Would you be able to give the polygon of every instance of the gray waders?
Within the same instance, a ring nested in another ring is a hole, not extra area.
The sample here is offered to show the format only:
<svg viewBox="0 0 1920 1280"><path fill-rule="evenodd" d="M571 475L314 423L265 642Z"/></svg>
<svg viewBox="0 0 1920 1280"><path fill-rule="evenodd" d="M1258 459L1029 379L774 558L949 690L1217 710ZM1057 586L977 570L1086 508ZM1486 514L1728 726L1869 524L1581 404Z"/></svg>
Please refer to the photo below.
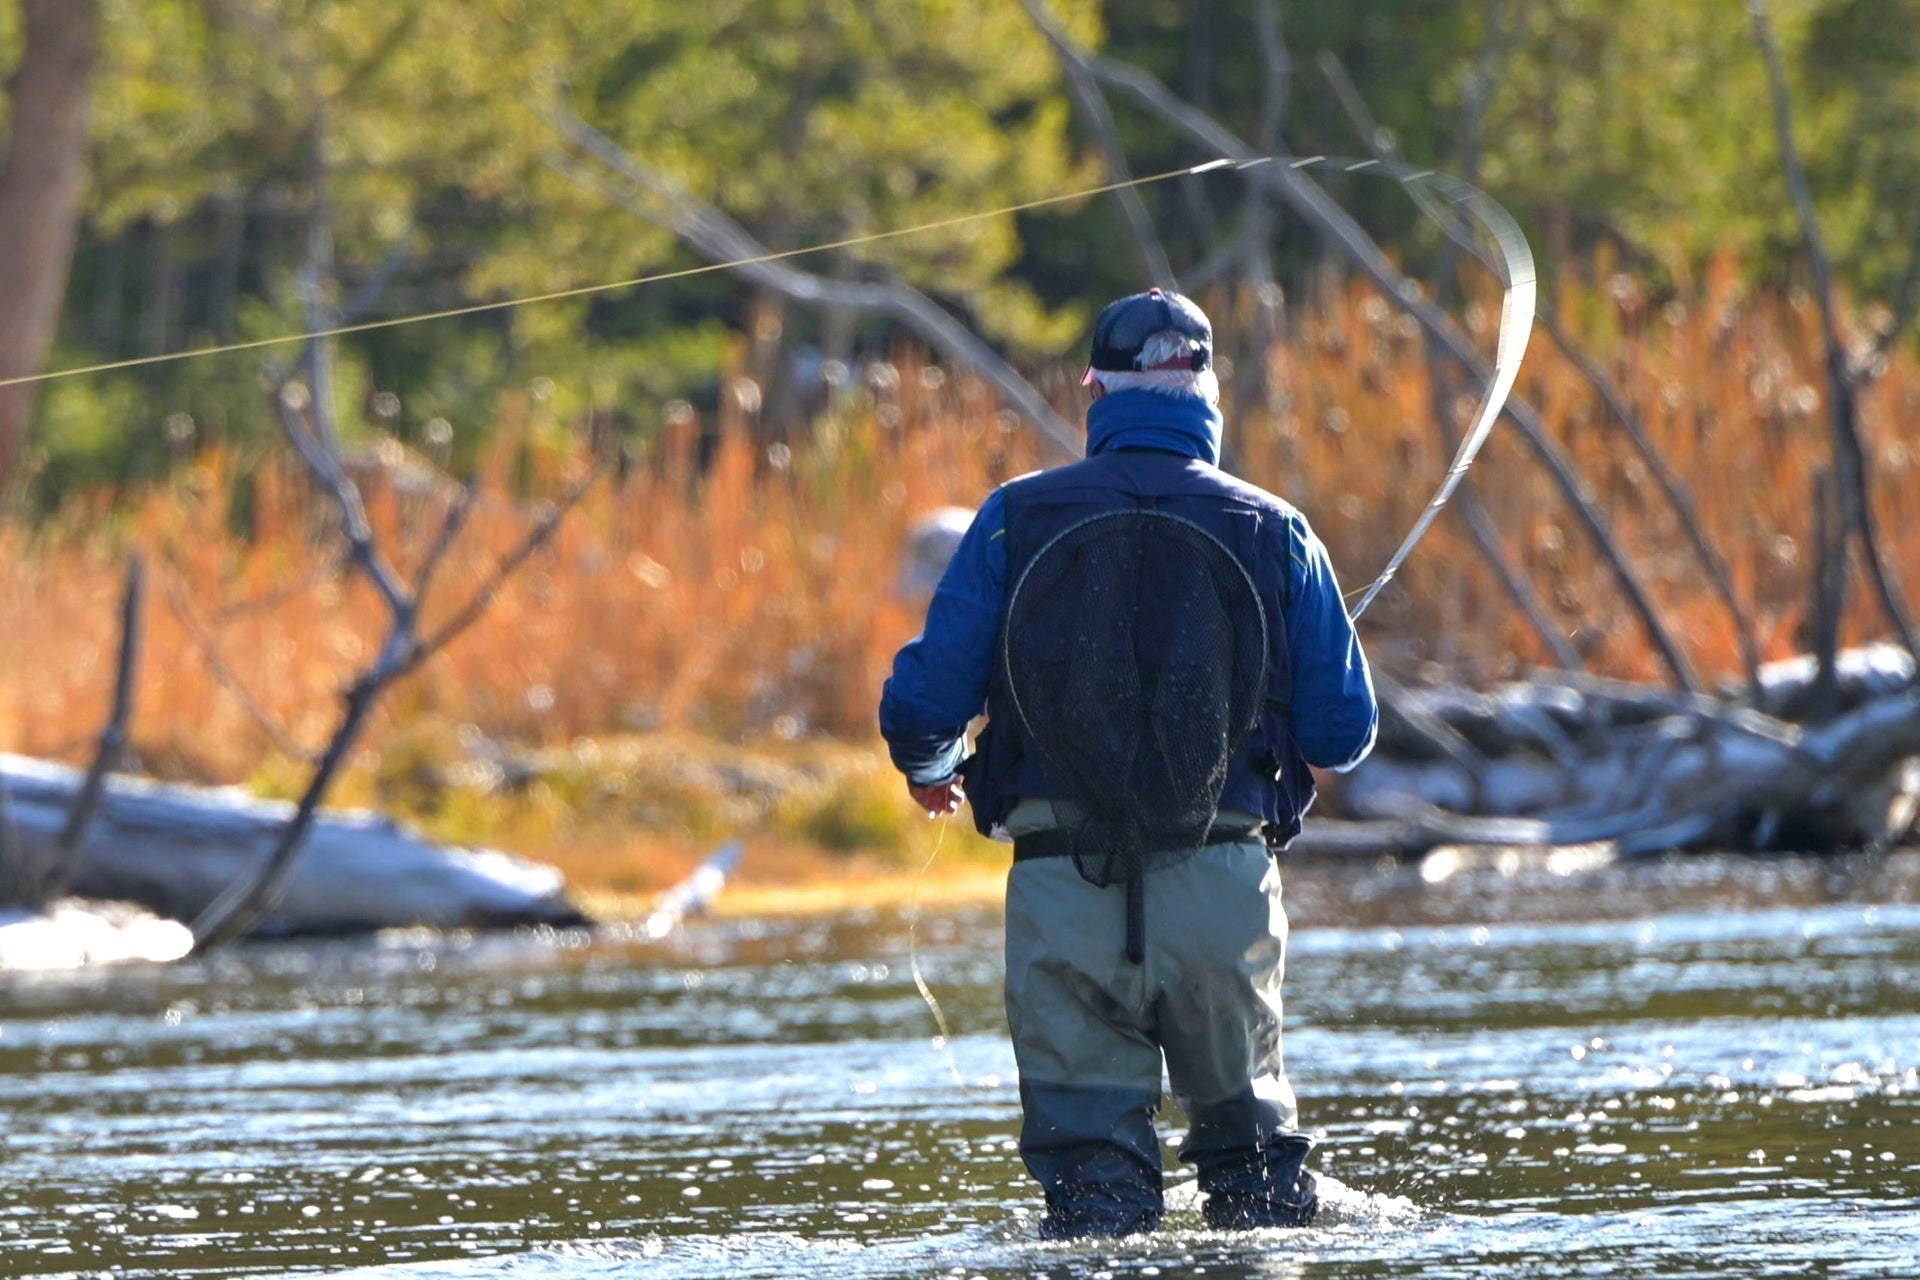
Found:
<svg viewBox="0 0 1920 1280"><path fill-rule="evenodd" d="M1161 1099L1162 1064L1191 1125L1179 1156L1196 1167L1208 1224L1217 1228L1304 1225L1318 1208L1313 1176L1302 1167L1313 1145L1296 1127L1295 1097L1285 1075L1281 1041L1281 993L1287 932L1278 868L1257 836L1169 856L1139 878L1140 960L1129 959L1128 884L1095 885L1082 877L1069 856L1018 856L1022 841L1054 825L1047 801L1024 801L1007 820L1018 858L1007 883L1006 1006L1019 1071L1024 1118L1020 1147L1026 1166L1045 1191L1048 1210L1042 1233L1052 1238L1123 1235L1155 1228L1163 1213L1161 1152L1153 1121Z"/></svg>

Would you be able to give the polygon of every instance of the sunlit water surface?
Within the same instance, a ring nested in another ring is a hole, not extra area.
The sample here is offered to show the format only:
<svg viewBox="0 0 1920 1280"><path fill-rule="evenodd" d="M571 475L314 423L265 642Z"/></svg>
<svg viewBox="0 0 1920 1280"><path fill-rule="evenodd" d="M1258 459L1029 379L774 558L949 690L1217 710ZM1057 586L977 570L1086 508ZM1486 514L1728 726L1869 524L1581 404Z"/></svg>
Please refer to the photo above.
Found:
<svg viewBox="0 0 1920 1280"><path fill-rule="evenodd" d="M1291 868L1287 1059L1330 1186L1321 1223L1302 1232L1207 1233L1180 1173L1166 1230L1118 1245L1046 1245L1034 1239L1037 1198L1016 1156L1017 1088L1001 1017L997 913L928 910L910 939L954 1033L944 1050L912 981L907 920L886 912L817 921L701 922L666 943L559 934L248 947L180 967L0 980L0 1274L168 1276L324 1271L388 1277L1241 1277L1920 1277L1920 858L1835 863L1707 859L1562 875L1529 864L1467 868L1439 885L1407 872Z"/></svg>

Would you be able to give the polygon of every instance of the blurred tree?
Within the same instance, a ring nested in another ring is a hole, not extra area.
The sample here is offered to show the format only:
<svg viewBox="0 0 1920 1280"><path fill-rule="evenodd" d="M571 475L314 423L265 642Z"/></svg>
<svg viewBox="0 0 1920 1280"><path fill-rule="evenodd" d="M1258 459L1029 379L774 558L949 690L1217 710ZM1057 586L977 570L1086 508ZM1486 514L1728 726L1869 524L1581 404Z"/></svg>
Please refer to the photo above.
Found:
<svg viewBox="0 0 1920 1280"><path fill-rule="evenodd" d="M339 307L377 283L379 314L431 309L630 277L691 261L673 240L553 173L542 161L557 138L542 112L557 97L779 248L878 231L1054 193L1078 179L1048 51L1012 1L979 11L953 0L817 3L753 0L689 7L611 5L595 0L102 0L105 23L90 237L74 279L78 305L63 332L76 355L137 355L300 328L295 279L310 223L323 208L337 245ZM849 349L857 334L830 318L789 320L772 300L743 300L733 281L710 276L630 293L359 336L344 343L349 384L399 397L380 423L414 439L453 426L456 452L479 446L505 389L540 384L542 413L560 421L611 418L632 428L646 407L718 376L732 330L747 336L749 372L774 386L799 340ZM1082 317L1045 308L1011 273L1021 245L1010 214L808 264L844 274L897 273L959 307L983 330L1026 349L1052 349L1078 332ZM112 454L121 468L149 469L168 457L166 420L200 436L267 431L258 407L258 370L281 354L268 351L126 375L145 391L136 447ZM41 474L63 486L91 471L46 456Z"/></svg>
<svg viewBox="0 0 1920 1280"><path fill-rule="evenodd" d="M65 294L86 173L88 96L94 50L95 9L92 0L25 0L20 13L19 64L7 84L8 129L4 159L0 159L0 315L0 379L39 371L52 344ZM0 504L9 496L36 396L32 384L0 388Z"/></svg>
<svg viewBox="0 0 1920 1280"><path fill-rule="evenodd" d="M557 100L780 250L1002 206L1080 185L1099 171L1044 40L1014 0L713 0L697 7L565 0L0 0L0 67L17 64L30 14L98 15L91 192L59 337L61 363L138 355L301 328L297 275L317 212L337 245L330 305L395 315L624 278L699 261L670 238L551 170L545 105ZM1529 226L1549 270L1611 244L1647 273L1682 275L1707 252L1731 250L1759 270L1789 259L1798 241L1764 132L1766 89L1737 5L1666 0L1387 0L1277 7L1292 63L1282 136L1294 152L1364 152L1313 63L1333 51L1409 159L1458 168L1468 145L1464 106L1484 64L1498 68L1489 83L1480 173ZM752 376L771 420L807 407L785 374L893 340L881 321L796 314L722 276L700 276L637 290L360 336L343 343L344 424L373 424L461 459L481 447L509 395L541 422L644 432L669 397L714 398L722 369ZM1808 161L1841 264L1871 291L1892 290L1920 221L1920 0L1796 0L1781 5L1782 38L1802 72ZM800 265L844 278L896 275L929 293L1029 360L1062 352L1102 300L1142 284L1113 200L1095 199L820 255ZM45 387L36 439L41 490L153 471L205 440L265 438L259 373L283 354L271 350ZM1071 0L1049 6L1080 40L1148 69L1244 136L1259 136L1268 82L1253 0ZM1236 177L1215 173L1142 190L1177 272L1192 272L1255 215ZM1417 272L1442 245L1391 184L1347 179L1332 190ZM1117 102L1113 113L1135 173L1206 160L1154 119ZM1297 287L1323 261L1318 243L1285 217L1265 229L1281 281Z"/></svg>
<svg viewBox="0 0 1920 1280"><path fill-rule="evenodd" d="M1818 133L1806 156L1810 179L1822 200L1825 225L1846 258L1853 279L1871 293L1885 297L1913 287L1908 280L1920 256L1920 0L1840 0L1821 6L1808 21L1803 49L1801 102L1811 108Z"/></svg>

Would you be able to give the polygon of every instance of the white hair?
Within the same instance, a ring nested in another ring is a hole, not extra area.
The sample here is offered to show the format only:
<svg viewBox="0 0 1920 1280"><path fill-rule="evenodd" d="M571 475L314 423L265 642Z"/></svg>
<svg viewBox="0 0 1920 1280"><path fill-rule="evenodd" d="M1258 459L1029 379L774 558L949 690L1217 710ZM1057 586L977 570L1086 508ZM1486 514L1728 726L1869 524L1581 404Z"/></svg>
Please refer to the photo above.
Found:
<svg viewBox="0 0 1920 1280"><path fill-rule="evenodd" d="M1196 371L1189 369L1152 367L1185 358L1191 350L1190 335L1173 330L1163 330L1151 335L1142 343L1137 363L1144 367L1136 371L1091 370L1091 375L1108 393L1133 389L1149 390L1173 396L1189 395L1202 397L1210 406L1218 408L1220 393L1218 379L1212 368Z"/></svg>
<svg viewBox="0 0 1920 1280"><path fill-rule="evenodd" d="M1171 396L1198 396L1215 408L1219 406L1220 388L1216 373L1210 368L1202 371L1180 370L1121 371L1094 370L1091 375L1109 393L1134 389L1148 390Z"/></svg>

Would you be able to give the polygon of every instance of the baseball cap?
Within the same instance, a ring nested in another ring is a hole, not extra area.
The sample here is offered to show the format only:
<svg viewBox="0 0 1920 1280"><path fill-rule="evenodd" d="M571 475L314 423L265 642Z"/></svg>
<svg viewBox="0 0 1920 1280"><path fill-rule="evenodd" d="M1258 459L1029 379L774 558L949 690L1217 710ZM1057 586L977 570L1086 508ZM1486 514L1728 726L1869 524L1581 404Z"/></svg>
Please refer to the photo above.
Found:
<svg viewBox="0 0 1920 1280"><path fill-rule="evenodd" d="M1115 301L1102 310L1094 325L1090 361L1081 385L1091 382L1094 371L1139 371L1143 345L1155 334L1170 331L1187 336L1190 361L1188 367L1197 372L1211 367L1213 340L1211 325L1203 311L1186 296L1156 287Z"/></svg>

